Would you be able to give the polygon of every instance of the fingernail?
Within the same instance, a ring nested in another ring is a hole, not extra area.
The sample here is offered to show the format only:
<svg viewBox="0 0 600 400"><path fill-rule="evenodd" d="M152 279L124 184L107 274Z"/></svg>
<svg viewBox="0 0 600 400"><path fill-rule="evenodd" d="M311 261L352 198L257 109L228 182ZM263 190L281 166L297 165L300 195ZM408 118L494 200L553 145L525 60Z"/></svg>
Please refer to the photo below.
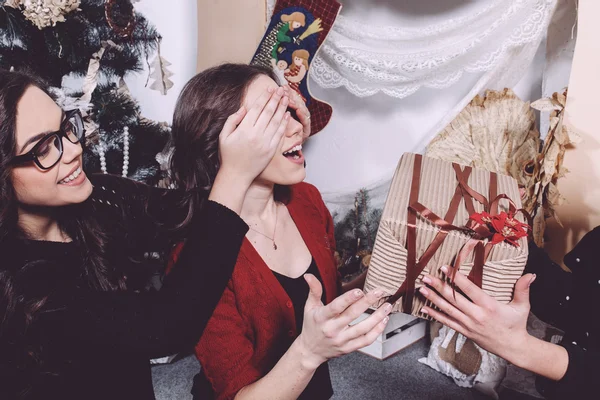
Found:
<svg viewBox="0 0 600 400"><path fill-rule="evenodd" d="M424 294L422 295L426 296L430 293L429 292L425 287L421 287L419 290L421 294Z"/></svg>
<svg viewBox="0 0 600 400"><path fill-rule="evenodd" d="M428 310L426 308L422 308L421 311L421 313L426 314L428 314Z"/></svg>
<svg viewBox="0 0 600 400"><path fill-rule="evenodd" d="M447 274L448 272L448 267L446 266L442 266L441 269L444 274Z"/></svg>
<svg viewBox="0 0 600 400"><path fill-rule="evenodd" d="M389 319L390 318L386 316L382 321L381 324L386 325L388 323Z"/></svg>
<svg viewBox="0 0 600 400"><path fill-rule="evenodd" d="M379 290L374 291L374 295L378 298L382 297L384 294L384 292L383 291L378 289Z"/></svg>
<svg viewBox="0 0 600 400"><path fill-rule="evenodd" d="M237 114L239 114L243 112L244 108L244 106L241 106L239 110L238 109Z"/></svg>
<svg viewBox="0 0 600 400"><path fill-rule="evenodd" d="M290 112L286 112L284 116L284 117L286 120L290 118Z"/></svg>
<svg viewBox="0 0 600 400"><path fill-rule="evenodd" d="M386 303L386 305L384 306L384 310L387 314L388 313L392 310L392 305L388 303Z"/></svg>
<svg viewBox="0 0 600 400"><path fill-rule="evenodd" d="M284 96L282 101L284 105L287 105L289 102L290 101L288 97L286 96Z"/></svg>
<svg viewBox="0 0 600 400"><path fill-rule="evenodd" d="M271 87L270 87L266 90L270 93L273 93L275 90L275 88Z"/></svg>
<svg viewBox="0 0 600 400"><path fill-rule="evenodd" d="M535 274L533 274L532 278L530 280L528 287L530 287L536 279L537 275Z"/></svg>
<svg viewBox="0 0 600 400"><path fill-rule="evenodd" d="M278 95L279 94L283 94L283 90L280 86L277 90Z"/></svg>
<svg viewBox="0 0 600 400"><path fill-rule="evenodd" d="M431 285L432 283L432 281L430 277L428 276L424 276L424 278L422 279L424 283Z"/></svg>
<svg viewBox="0 0 600 400"><path fill-rule="evenodd" d="M361 298L363 296L363 292L360 290L355 290L353 294L355 298Z"/></svg>

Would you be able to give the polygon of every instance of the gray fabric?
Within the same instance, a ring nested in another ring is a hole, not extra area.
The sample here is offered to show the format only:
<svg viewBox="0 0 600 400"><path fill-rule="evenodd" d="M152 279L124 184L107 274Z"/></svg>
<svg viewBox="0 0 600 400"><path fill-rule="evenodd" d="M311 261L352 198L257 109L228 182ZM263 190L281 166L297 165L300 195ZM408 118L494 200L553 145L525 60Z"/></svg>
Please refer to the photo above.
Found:
<svg viewBox="0 0 600 400"><path fill-rule="evenodd" d="M457 387L452 380L417 362L418 358L426 356L429 347L423 340L384 361L381 361L358 352L330 361L330 368L332 381L335 394L332 400L397 400L420 400L427 399L444 400L449 399L472 400L482 400L487 398L473 390ZM199 366L194 356L189 356L167 365L153 366L152 371L157 400L191 400L190 392L193 376L199 371Z"/></svg>

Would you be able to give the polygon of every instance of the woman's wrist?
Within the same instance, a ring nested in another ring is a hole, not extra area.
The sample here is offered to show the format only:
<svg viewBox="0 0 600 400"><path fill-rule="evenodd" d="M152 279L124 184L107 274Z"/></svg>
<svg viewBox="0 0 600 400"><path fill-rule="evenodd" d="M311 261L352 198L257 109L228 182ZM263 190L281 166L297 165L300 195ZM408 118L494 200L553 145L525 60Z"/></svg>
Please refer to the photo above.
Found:
<svg viewBox="0 0 600 400"><path fill-rule="evenodd" d="M254 179L254 177L250 177L245 174L235 170L224 165L219 168L215 181L219 178L224 182L231 183L239 187L245 187L246 189L250 186Z"/></svg>
<svg viewBox="0 0 600 400"><path fill-rule="evenodd" d="M506 344L504 346L505 351L500 356L516 366L527 370L531 360L531 355L537 353L539 345L538 339L525 332L524 334L513 338Z"/></svg>
<svg viewBox="0 0 600 400"><path fill-rule="evenodd" d="M221 168L218 172L216 176L210 193L208 199L224 205L233 211L239 214L241 210L246 193L251 183L247 178L240 174L235 173L224 168Z"/></svg>
<svg viewBox="0 0 600 400"><path fill-rule="evenodd" d="M561 379L565 374L568 368L569 360L567 351L561 346L539 339L528 334L524 339L520 345L512 346L512 353L507 360L518 367L522 368L544 377L557 381Z"/></svg>
<svg viewBox="0 0 600 400"><path fill-rule="evenodd" d="M308 372L314 372L324 361L312 353L307 347L304 342L302 335L300 335L292 344L290 347L291 354L293 358L299 362L302 369Z"/></svg>

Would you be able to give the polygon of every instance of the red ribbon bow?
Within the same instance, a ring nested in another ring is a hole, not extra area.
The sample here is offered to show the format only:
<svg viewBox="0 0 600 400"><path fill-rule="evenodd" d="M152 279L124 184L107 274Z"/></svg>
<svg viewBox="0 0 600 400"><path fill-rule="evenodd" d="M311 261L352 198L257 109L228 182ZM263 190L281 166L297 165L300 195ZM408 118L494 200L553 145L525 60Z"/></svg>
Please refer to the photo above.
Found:
<svg viewBox="0 0 600 400"><path fill-rule="evenodd" d="M483 232L482 239L489 239L493 245L503 242L509 243L519 248L518 240L524 237L528 236L528 231L532 228L527 224L523 223L516 219L514 213L502 212L493 216L485 212L471 214L469 223L474 222L477 228L481 227L479 233Z"/></svg>

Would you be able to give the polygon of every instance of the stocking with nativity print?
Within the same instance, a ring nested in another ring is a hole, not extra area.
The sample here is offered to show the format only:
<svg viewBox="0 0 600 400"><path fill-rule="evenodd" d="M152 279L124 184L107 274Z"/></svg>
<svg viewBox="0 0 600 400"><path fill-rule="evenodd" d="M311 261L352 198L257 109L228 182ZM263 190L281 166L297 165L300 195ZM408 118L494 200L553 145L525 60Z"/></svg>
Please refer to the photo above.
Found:
<svg viewBox="0 0 600 400"><path fill-rule="evenodd" d="M332 27L341 7L340 3L334 0L278 0L275 5L273 14L266 31L250 64L271 67L279 78L280 84L287 85L299 94L306 104L310 112L311 118L311 133L315 134L323 129L328 123L332 114L332 107L328 104L318 100L311 95L308 85L308 76L311 63Z"/></svg>

